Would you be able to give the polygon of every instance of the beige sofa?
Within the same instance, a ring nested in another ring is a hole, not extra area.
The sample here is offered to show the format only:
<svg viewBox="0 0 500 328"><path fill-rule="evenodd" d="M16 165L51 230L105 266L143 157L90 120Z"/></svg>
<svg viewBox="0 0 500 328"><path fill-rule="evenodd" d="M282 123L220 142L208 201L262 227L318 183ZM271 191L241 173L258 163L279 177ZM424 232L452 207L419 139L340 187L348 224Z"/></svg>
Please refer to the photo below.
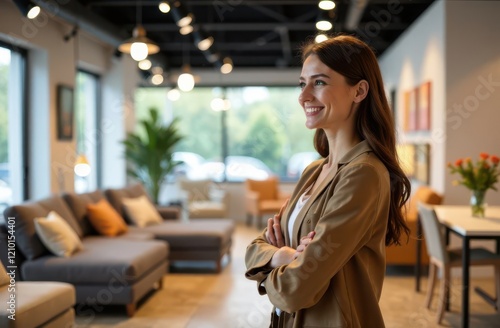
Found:
<svg viewBox="0 0 500 328"><path fill-rule="evenodd" d="M75 292L74 287L70 284L58 282L45 282L15 281L5 270L4 266L0 263L0 305L0 327L7 328L32 328L39 327L50 328L68 328L73 327L75 316L73 307L75 304Z"/></svg>
<svg viewBox="0 0 500 328"><path fill-rule="evenodd" d="M220 188L212 180L196 180L180 179L178 182L179 188L182 192L182 199L183 206L187 206L189 218L223 218L227 217L229 205L229 194Z"/></svg>

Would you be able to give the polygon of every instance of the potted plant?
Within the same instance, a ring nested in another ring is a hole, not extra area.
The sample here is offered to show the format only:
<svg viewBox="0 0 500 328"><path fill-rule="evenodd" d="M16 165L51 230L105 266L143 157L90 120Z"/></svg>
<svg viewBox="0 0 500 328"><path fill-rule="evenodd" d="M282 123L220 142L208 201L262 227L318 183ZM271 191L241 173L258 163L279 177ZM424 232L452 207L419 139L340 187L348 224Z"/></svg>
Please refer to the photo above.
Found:
<svg viewBox="0 0 500 328"><path fill-rule="evenodd" d="M152 198L156 205L158 203L158 198L162 184L167 176L178 163L172 160L172 156L175 145L183 138L176 127L177 119L174 119L170 124L165 125L161 120L157 109L152 108L149 113L149 117L140 121L140 125L143 129L142 133L128 133L126 139L122 142L125 146L125 155L131 166L127 170L127 174L141 181Z"/></svg>

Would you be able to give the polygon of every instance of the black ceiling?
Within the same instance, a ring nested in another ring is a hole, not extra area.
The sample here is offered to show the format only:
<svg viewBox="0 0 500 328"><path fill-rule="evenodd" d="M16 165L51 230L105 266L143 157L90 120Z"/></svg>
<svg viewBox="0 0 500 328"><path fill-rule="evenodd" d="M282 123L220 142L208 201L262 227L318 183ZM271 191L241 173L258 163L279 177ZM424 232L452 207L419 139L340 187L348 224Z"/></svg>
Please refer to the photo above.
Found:
<svg viewBox="0 0 500 328"><path fill-rule="evenodd" d="M156 42L160 47L161 61L165 61L168 68L178 68L188 61L192 67L212 67L217 64L207 60L210 53L220 54L220 58L228 56L232 58L235 67L293 67L301 65L297 54L300 46L307 38L316 35L315 23L320 11L317 0L181 0L182 5L195 16L194 26L205 31L214 37L215 41L209 52L203 53L195 46L192 33L186 36L180 34L172 16L172 11L166 14L161 13L158 8L159 1L146 1L108 0L104 1L86 0L78 0L82 5L92 12L100 16L118 28L130 35L137 22L138 3L140 3L141 20L149 38ZM433 0L337 0L335 9L330 11L334 27L329 33L341 32L358 35L372 46L378 55L382 54L415 19L426 10ZM357 28L353 30L346 29L348 13L362 3L367 3L362 10Z"/></svg>

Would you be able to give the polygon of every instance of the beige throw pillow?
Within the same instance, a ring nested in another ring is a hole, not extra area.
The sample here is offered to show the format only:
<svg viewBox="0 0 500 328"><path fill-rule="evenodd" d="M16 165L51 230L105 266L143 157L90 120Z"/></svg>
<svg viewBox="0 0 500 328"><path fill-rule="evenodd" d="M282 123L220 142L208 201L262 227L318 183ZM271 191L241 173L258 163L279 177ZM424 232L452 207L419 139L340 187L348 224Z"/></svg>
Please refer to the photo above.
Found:
<svg viewBox="0 0 500 328"><path fill-rule="evenodd" d="M10 278L7 273L2 263L0 263L0 287L5 285L9 284L10 280Z"/></svg>
<svg viewBox="0 0 500 328"><path fill-rule="evenodd" d="M75 231L71 227L59 214L54 211L51 211L46 218L35 218L34 222L36 232L44 245L55 255L63 257L69 257L75 252L83 249L83 245Z"/></svg>
<svg viewBox="0 0 500 328"><path fill-rule="evenodd" d="M151 201L144 195L139 197L133 198L124 198L123 201L124 208L126 213L130 219L136 226L140 227L144 227L150 225L158 224L162 222L162 218Z"/></svg>

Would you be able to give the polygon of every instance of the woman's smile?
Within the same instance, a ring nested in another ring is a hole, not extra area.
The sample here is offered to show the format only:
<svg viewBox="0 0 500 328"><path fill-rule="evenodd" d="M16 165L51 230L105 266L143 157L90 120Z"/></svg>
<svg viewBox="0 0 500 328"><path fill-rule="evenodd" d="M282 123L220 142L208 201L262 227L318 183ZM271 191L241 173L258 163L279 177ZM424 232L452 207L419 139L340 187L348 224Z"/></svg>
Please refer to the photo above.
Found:
<svg viewBox="0 0 500 328"><path fill-rule="evenodd" d="M317 115L320 111L324 109L324 107L314 106L308 106L310 107L305 107L305 110L306 116L313 116Z"/></svg>

